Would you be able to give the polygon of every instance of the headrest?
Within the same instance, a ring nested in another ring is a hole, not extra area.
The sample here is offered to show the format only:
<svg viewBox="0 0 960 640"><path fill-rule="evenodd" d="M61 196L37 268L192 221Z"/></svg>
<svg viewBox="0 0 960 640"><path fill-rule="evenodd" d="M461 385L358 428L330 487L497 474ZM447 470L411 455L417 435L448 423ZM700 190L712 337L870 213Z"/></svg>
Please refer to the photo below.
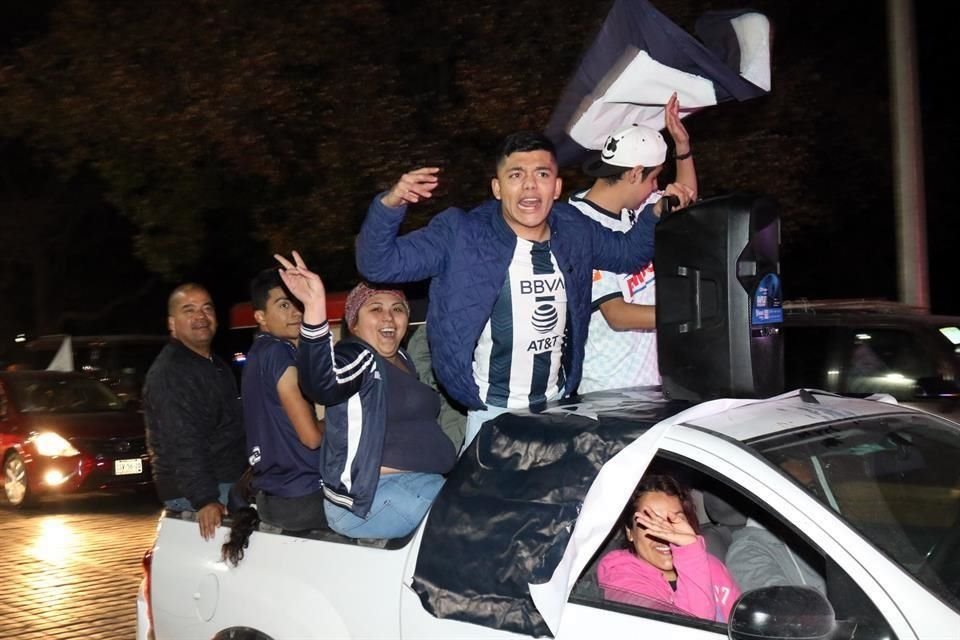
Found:
<svg viewBox="0 0 960 640"><path fill-rule="evenodd" d="M702 491L703 496L704 508L708 516L714 523L730 527L744 527L747 521L747 515L743 513L725 500L715 494L708 491Z"/></svg>

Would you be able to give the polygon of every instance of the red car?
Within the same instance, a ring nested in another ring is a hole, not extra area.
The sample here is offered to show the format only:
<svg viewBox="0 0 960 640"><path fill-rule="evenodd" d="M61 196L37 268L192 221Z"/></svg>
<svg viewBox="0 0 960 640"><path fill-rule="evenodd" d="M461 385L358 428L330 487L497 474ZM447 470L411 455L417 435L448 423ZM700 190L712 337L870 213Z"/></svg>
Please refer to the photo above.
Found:
<svg viewBox="0 0 960 640"><path fill-rule="evenodd" d="M36 371L0 371L0 460L3 466L2 480L7 504L18 508L45 494L83 492L126 487L148 487L152 481L145 441L145 428L142 414L132 410L105 384L79 373Z"/></svg>

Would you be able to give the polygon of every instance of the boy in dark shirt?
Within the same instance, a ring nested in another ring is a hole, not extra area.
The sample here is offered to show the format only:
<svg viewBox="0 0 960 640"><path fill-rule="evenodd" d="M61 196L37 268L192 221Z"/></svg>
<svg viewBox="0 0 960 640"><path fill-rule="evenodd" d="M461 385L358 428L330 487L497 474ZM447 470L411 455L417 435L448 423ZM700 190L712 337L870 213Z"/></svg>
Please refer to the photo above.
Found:
<svg viewBox="0 0 960 640"><path fill-rule="evenodd" d="M260 519L286 529L299 530L325 527L319 447L323 439L323 423L317 420L314 405L302 395L299 385L296 360L302 312L285 288L276 269L267 269L258 274L251 283L252 306L259 330L248 353L242 379L242 390L249 459L253 472L253 482Z"/></svg>

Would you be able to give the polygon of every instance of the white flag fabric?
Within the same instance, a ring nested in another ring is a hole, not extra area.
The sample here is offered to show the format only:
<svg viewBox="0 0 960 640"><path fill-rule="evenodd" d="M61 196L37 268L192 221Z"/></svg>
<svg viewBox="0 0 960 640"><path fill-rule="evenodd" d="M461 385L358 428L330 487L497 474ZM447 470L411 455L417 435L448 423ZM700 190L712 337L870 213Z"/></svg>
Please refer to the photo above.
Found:
<svg viewBox="0 0 960 640"><path fill-rule="evenodd" d="M74 371L74 361L71 335L65 336L61 345L53 358L47 368L48 371L65 371L67 372Z"/></svg>
<svg viewBox="0 0 960 640"><path fill-rule="evenodd" d="M770 23L764 14L743 10L706 13L696 21L694 36L672 22L645 0L617 0L560 98L545 132L557 146L559 164L569 166L581 162L594 150L601 148L607 136L632 124L640 124L658 130L664 127L664 108L672 93L677 91L682 118L697 110L726 101L751 99L769 93L771 86Z"/></svg>

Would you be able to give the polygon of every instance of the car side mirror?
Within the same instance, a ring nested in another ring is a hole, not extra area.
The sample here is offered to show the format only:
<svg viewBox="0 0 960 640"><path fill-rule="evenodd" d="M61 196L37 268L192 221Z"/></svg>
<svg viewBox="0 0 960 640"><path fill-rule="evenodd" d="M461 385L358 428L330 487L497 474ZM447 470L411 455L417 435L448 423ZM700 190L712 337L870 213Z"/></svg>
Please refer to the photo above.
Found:
<svg viewBox="0 0 960 640"><path fill-rule="evenodd" d="M837 628L835 613L831 604L820 592L810 587L794 586L774 586L752 590L742 594L733 607L728 625L728 635L731 640L790 639L818 640L832 638Z"/></svg>

